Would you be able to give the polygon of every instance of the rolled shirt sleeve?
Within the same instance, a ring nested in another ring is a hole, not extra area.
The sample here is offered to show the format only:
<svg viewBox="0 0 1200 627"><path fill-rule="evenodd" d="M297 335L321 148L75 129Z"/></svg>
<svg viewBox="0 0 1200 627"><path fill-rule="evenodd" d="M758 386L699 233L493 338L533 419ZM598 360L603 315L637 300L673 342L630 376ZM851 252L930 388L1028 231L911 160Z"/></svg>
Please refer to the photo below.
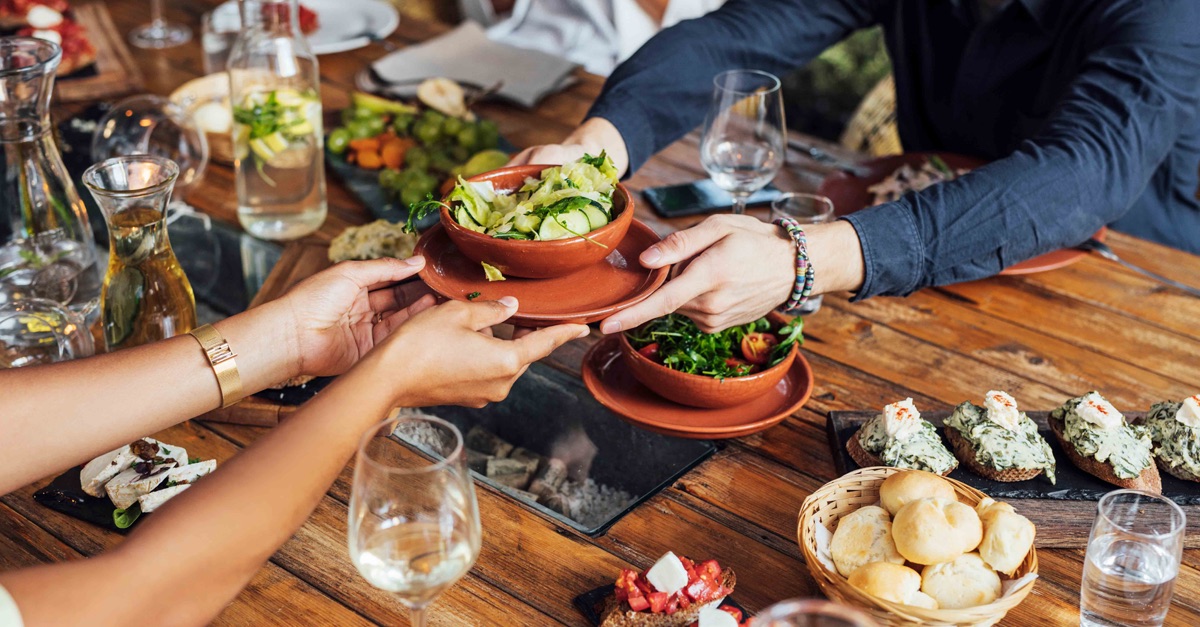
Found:
<svg viewBox="0 0 1200 627"><path fill-rule="evenodd" d="M877 5L885 0L732 0L716 11L697 19L684 21L658 34L612 73L587 117L601 117L612 123L625 139L632 173L654 154L700 124L709 104L713 77L722 71L745 68L763 70L780 75L804 64L853 31L877 22Z"/></svg>
<svg viewBox="0 0 1200 627"><path fill-rule="evenodd" d="M1114 5L1080 71L1040 131L1020 145L1014 153L952 181L849 216L861 240L867 272L857 299L878 295L905 295L923 287L988 277L1013 264L1056 249L1078 245L1104 225L1117 220L1135 203L1183 130L1200 114L1200 41L1195 32L1200 20L1200 4L1191 0L1150 0Z"/></svg>

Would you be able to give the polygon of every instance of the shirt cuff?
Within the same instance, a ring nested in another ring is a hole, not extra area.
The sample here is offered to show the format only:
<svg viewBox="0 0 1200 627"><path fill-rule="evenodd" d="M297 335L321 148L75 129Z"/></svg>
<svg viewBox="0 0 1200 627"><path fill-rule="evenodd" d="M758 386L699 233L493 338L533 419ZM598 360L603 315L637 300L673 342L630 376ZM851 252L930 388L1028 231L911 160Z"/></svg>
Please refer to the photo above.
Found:
<svg viewBox="0 0 1200 627"><path fill-rule="evenodd" d="M624 141L628 159L628 165L625 178L629 177L654 154L655 139L647 117L634 100L619 93L608 93L602 95L593 105L586 116L585 120L597 117L605 119L616 128Z"/></svg>
<svg viewBox="0 0 1200 627"><path fill-rule="evenodd" d="M852 299L856 301L877 295L904 296L920 288L924 256L924 244L919 232L911 207L904 199L859 211L841 218L854 226L860 240L864 261L865 276L862 286Z"/></svg>

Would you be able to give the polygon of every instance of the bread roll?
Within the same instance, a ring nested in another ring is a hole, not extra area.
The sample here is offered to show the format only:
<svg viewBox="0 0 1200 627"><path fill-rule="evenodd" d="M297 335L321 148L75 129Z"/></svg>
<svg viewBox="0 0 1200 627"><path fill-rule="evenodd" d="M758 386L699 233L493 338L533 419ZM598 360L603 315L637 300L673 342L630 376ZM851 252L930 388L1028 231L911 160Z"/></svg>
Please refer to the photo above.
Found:
<svg viewBox="0 0 1200 627"><path fill-rule="evenodd" d="M941 609L959 609L989 604L995 601L1001 595L1001 582L999 577L983 560L978 553L973 552L962 555L950 562L926 566L922 571L921 591L935 599Z"/></svg>
<svg viewBox="0 0 1200 627"><path fill-rule="evenodd" d="M927 609L940 609L938 602L932 597L922 592L917 591L910 597L907 605L910 605Z"/></svg>
<svg viewBox="0 0 1200 627"><path fill-rule="evenodd" d="M863 565L875 562L887 562L897 564L903 564L905 560L898 552L892 538L892 523L889 515L884 509L874 506L865 506L841 518L831 540L831 556L839 573L847 577Z"/></svg>
<svg viewBox="0 0 1200 627"><path fill-rule="evenodd" d="M990 567L1011 577L1032 548L1035 536L1035 527L1027 518L1015 512L1011 505L984 498L976 508L983 527L983 538L978 551L981 557Z"/></svg>
<svg viewBox="0 0 1200 627"><path fill-rule="evenodd" d="M909 502L900 509L893 520L893 538L897 549L904 558L915 563L924 565L948 562L976 548L982 539L982 525L974 509L955 500L927 498Z"/></svg>
<svg viewBox="0 0 1200 627"><path fill-rule="evenodd" d="M894 516L906 503L923 498L941 498L951 500L958 500L952 485L940 476L929 472L917 470L910 470L892 474L884 480L880 487L879 493L883 508Z"/></svg>
<svg viewBox="0 0 1200 627"><path fill-rule="evenodd" d="M848 579L850 585L869 595L894 603L919 605L928 602L920 598L917 603L910 603L915 595L923 595L919 590L921 583L921 577L916 571L906 566L884 562L878 562L865 565L852 573Z"/></svg>

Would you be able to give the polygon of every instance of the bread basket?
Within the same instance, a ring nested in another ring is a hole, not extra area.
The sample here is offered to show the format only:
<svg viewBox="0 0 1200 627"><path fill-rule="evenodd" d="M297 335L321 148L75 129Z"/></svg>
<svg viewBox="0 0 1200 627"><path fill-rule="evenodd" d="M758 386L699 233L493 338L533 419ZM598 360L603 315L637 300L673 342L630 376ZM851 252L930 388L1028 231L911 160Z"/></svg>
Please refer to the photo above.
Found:
<svg viewBox="0 0 1200 627"><path fill-rule="evenodd" d="M969 608L932 610L893 603L868 595L849 585L847 579L824 565L817 557L816 525L823 525L832 531L838 518L866 505L878 504L879 486L889 476L903 470L889 467L871 467L856 470L822 486L805 500L800 513L798 527L798 540L810 572L826 596L833 600L863 609L882 625L939 627L995 625L1012 609L1021 603L1031 591L1035 580L1031 579L991 604ZM974 507L984 498L985 494L960 482L948 478L961 501ZM1038 571L1036 548L1032 548L1014 575L1013 580Z"/></svg>

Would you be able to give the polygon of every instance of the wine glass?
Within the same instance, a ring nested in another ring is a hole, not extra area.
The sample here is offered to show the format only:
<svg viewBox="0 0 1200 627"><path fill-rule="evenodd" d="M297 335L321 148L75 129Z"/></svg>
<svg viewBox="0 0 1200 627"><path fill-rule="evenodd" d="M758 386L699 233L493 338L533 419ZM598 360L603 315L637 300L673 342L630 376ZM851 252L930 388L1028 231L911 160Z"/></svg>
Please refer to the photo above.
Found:
<svg viewBox="0 0 1200 627"><path fill-rule="evenodd" d="M877 623L859 610L827 601L812 599L793 599L780 602L765 609L754 618L752 623L753 627L878 627Z"/></svg>
<svg viewBox="0 0 1200 627"><path fill-rule="evenodd" d="M188 26L181 24L167 21L163 16L163 0L150 0L150 10L151 22L133 29L129 35L130 42L138 48L151 49L160 49L174 47L188 42L192 36L192 31Z"/></svg>
<svg viewBox="0 0 1200 627"><path fill-rule="evenodd" d="M435 417L398 415L367 431L358 448L349 512L349 545L352 561L371 585L394 594L410 611L412 627L425 627L427 607L437 596L471 570L481 547L481 526L473 484L468 468L462 435L454 425Z"/></svg>
<svg viewBox="0 0 1200 627"><path fill-rule="evenodd" d="M701 163L716 185L730 193L734 200L733 214L744 214L747 198L771 181L780 170L785 160L787 140L780 79L766 72L755 70L730 70L715 76L712 100L705 122L700 147Z"/></svg>

